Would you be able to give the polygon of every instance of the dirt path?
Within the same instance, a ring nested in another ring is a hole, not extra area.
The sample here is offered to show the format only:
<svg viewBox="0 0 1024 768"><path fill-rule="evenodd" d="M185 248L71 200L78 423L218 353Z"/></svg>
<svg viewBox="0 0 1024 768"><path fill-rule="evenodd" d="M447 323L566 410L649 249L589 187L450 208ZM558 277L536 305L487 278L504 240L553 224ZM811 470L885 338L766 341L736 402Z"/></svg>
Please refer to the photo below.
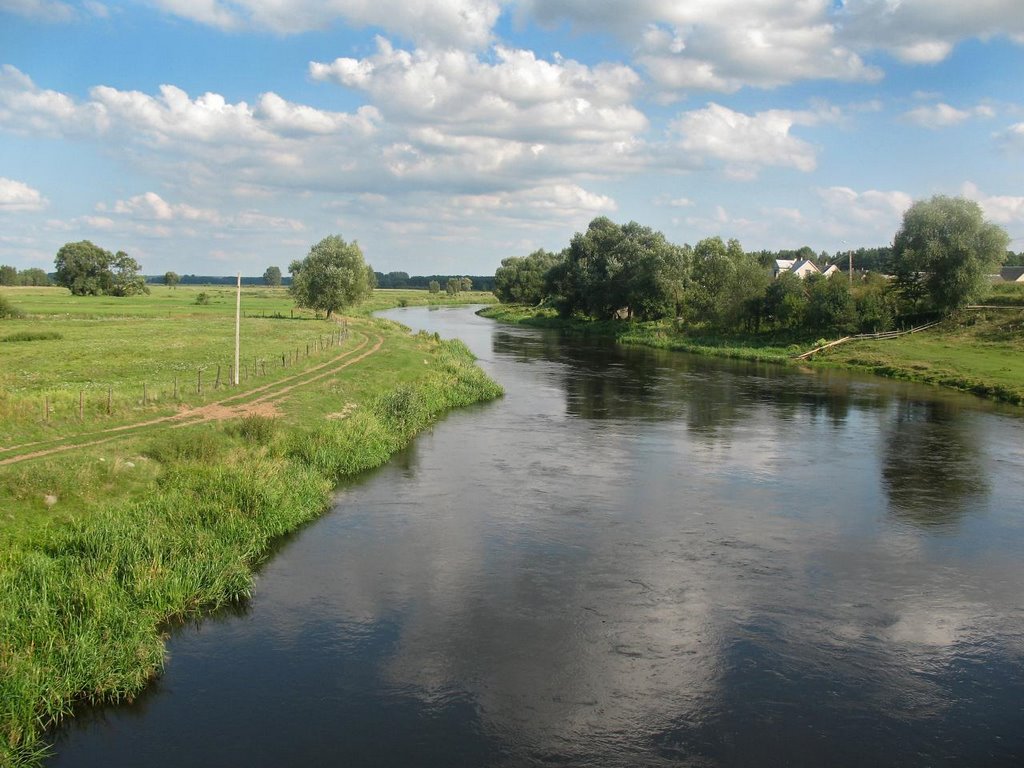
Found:
<svg viewBox="0 0 1024 768"><path fill-rule="evenodd" d="M366 332L356 346L318 365L303 371L195 408L188 408L170 415L53 440L41 441L0 448L0 466L109 442L125 436L160 428L174 428L202 423L238 418L255 414L272 416L278 413L278 406L295 389L330 377L378 352L383 345L384 337ZM35 448L28 452L12 455L7 455L28 448Z"/></svg>

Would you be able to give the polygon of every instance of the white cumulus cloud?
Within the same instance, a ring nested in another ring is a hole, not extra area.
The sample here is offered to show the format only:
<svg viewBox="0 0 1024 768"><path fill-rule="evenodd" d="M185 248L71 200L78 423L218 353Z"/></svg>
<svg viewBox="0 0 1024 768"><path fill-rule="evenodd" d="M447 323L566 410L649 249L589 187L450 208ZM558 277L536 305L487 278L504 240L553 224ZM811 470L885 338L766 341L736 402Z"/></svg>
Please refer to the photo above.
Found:
<svg viewBox="0 0 1024 768"><path fill-rule="evenodd" d="M698 157L711 158L725 162L727 174L737 178L755 178L761 169L771 166L789 167L806 172L814 170L817 162L817 151L811 144L791 133L793 126L812 126L839 118L838 111L833 109L813 111L770 110L750 115L732 110L716 103L711 103L705 108L682 113L671 125L672 132L678 135L678 144L681 149Z"/></svg>
<svg viewBox="0 0 1024 768"><path fill-rule="evenodd" d="M959 109L945 103L938 103L931 105L926 105L909 110L903 116L904 121L929 129L934 130L957 125L965 122L973 117L991 118L995 114L993 109L986 105L980 105L967 109Z"/></svg>
<svg viewBox="0 0 1024 768"><path fill-rule="evenodd" d="M629 102L641 83L638 75L629 67L609 63L590 67L571 60L542 61L531 51L495 47L493 64L470 52L455 50L438 51L419 49L412 52L394 48L387 40L379 37L377 54L363 59L339 58L330 63L310 62L311 77L365 92L388 119L399 123L442 126L448 133L509 138L522 141L602 141L625 140L647 128L647 118Z"/></svg>
<svg viewBox="0 0 1024 768"><path fill-rule="evenodd" d="M825 227L828 232L836 236L855 235L860 241L889 241L901 224L903 214L914 201L909 194L896 190L870 190L859 192L847 186L833 186L817 190L825 213Z"/></svg>
<svg viewBox="0 0 1024 768"><path fill-rule="evenodd" d="M1002 195L985 195L974 182L966 182L962 188L963 196L976 201L981 207L986 217L992 221L1002 225L1024 223L1024 196Z"/></svg>
<svg viewBox="0 0 1024 768"><path fill-rule="evenodd" d="M998 144L1004 149L1012 151L1024 151L1024 121L1010 126L1004 130L996 133L995 137Z"/></svg>
<svg viewBox="0 0 1024 768"><path fill-rule="evenodd" d="M846 0L841 11L845 38L863 49L881 49L889 51L905 62L913 64L934 64L948 57L957 43L969 39L987 40L999 37L1008 37L1019 43L1024 42L1024 14L1019 0L977 0L969 4L958 0Z"/></svg>
<svg viewBox="0 0 1024 768"><path fill-rule="evenodd" d="M110 123L102 106L94 104L79 104L63 93L39 88L29 77L12 65L0 65L0 127L21 134L54 136L61 135L79 135L102 132Z"/></svg>
<svg viewBox="0 0 1024 768"><path fill-rule="evenodd" d="M23 182L3 177L0 177L0 212L29 211L39 211L46 207L48 201L43 197L41 193Z"/></svg>
<svg viewBox="0 0 1024 768"><path fill-rule="evenodd" d="M195 237L202 231L214 231L220 229L234 229L297 232L305 229L305 224L297 219L270 215L254 210L248 210L232 213L224 213L212 208L195 206L188 203L179 202L175 203L169 202L155 192L150 191L124 200L118 200L111 205L97 204L97 211L109 215L102 217L86 217L107 221L110 229L117 220L143 225L142 231L152 232L152 224L164 225L174 223L193 228L182 231Z"/></svg>
<svg viewBox="0 0 1024 768"><path fill-rule="evenodd" d="M69 4L55 0L0 0L0 13L10 13L31 19L47 22L65 22L70 21L76 17L75 9Z"/></svg>
<svg viewBox="0 0 1024 768"><path fill-rule="evenodd" d="M292 0L285 2L278 0L150 0L151 4L170 14L226 30L254 29L267 30L280 34L292 34L327 28L338 21L357 27L378 27L419 43L440 47L460 46L477 47L488 44L501 10L501 2L497 0Z"/></svg>
<svg viewBox="0 0 1024 768"><path fill-rule="evenodd" d="M708 90L731 93L745 86L773 87L805 79L832 79L844 81L876 81L883 75L880 69L866 64L856 52L840 40L833 5L825 0L681 0L609 0L599 3L580 0L524 0L521 12L530 14L542 24L556 24L566 19L582 29L599 29L631 39L637 46L637 60L654 82L667 91Z"/></svg>

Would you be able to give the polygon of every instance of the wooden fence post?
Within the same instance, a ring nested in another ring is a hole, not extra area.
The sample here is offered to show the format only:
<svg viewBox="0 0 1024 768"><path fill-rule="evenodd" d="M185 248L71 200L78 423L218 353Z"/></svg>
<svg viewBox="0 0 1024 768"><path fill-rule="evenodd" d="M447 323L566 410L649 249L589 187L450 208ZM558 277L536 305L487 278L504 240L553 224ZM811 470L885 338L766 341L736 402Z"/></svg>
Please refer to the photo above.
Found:
<svg viewBox="0 0 1024 768"><path fill-rule="evenodd" d="M147 386L145 382L143 384L143 405L145 406L147 403Z"/></svg>
<svg viewBox="0 0 1024 768"><path fill-rule="evenodd" d="M111 415L112 411L112 386L108 386L107 411L107 416Z"/></svg>
<svg viewBox="0 0 1024 768"><path fill-rule="evenodd" d="M177 378L175 374L173 381L173 386L174 388L173 393L173 397L176 401L178 398L178 389Z"/></svg>
<svg viewBox="0 0 1024 768"><path fill-rule="evenodd" d="M80 422L84 417L84 391L80 390L79 407L79 416Z"/></svg>
<svg viewBox="0 0 1024 768"><path fill-rule="evenodd" d="M202 394L202 370L198 368L197 373L197 394Z"/></svg>
<svg viewBox="0 0 1024 768"><path fill-rule="evenodd" d="M44 400L44 422L48 422L49 410L49 397L45 395Z"/></svg>
<svg viewBox="0 0 1024 768"><path fill-rule="evenodd" d="M219 389L220 384L221 372L221 367L218 363L215 384L215 389Z"/></svg>

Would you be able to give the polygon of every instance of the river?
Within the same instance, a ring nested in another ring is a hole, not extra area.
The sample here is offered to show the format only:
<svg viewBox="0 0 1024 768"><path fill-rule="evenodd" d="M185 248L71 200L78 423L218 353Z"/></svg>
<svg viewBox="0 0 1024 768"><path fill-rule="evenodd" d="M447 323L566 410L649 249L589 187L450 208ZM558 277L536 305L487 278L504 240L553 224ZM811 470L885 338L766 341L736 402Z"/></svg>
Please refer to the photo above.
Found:
<svg viewBox="0 0 1024 768"><path fill-rule="evenodd" d="M383 313L412 327L463 339L506 390L504 399L452 413L381 469L341 489L331 512L284 541L261 572L250 604L174 632L165 675L136 704L88 712L58 733L53 766L734 766L1007 766L1024 764L1024 424L1021 411L930 388L866 377L713 359L562 337L554 332L498 325L463 308L410 308Z"/></svg>

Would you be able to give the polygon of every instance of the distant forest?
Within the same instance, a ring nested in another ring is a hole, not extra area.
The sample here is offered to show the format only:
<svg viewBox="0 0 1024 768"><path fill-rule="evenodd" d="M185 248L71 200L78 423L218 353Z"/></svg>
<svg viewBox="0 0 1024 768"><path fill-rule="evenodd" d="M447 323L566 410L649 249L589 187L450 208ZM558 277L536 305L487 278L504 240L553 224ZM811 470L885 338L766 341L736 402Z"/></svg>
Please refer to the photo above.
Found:
<svg viewBox="0 0 1024 768"><path fill-rule="evenodd" d="M492 291L495 283L494 275L486 276L462 275L441 275L411 276L402 271L385 273L375 272L378 288L405 288L428 289L431 281L435 281L442 287L447 285L449 279L468 277L472 282L472 290Z"/></svg>
<svg viewBox="0 0 1024 768"><path fill-rule="evenodd" d="M494 276L450 275L441 275L411 276L405 272L391 272L387 273L375 272L378 288L407 288L427 290L431 281L437 281L441 286L445 286L450 278L470 277L473 290L491 291L494 287ZM237 277L233 276L217 276L186 274L180 276L179 285L235 285ZM241 281L244 286L257 286L266 284L262 276L242 276ZM164 285L164 274L159 275L148 275L144 278L148 284ZM282 285L290 285L292 276L282 275Z"/></svg>

